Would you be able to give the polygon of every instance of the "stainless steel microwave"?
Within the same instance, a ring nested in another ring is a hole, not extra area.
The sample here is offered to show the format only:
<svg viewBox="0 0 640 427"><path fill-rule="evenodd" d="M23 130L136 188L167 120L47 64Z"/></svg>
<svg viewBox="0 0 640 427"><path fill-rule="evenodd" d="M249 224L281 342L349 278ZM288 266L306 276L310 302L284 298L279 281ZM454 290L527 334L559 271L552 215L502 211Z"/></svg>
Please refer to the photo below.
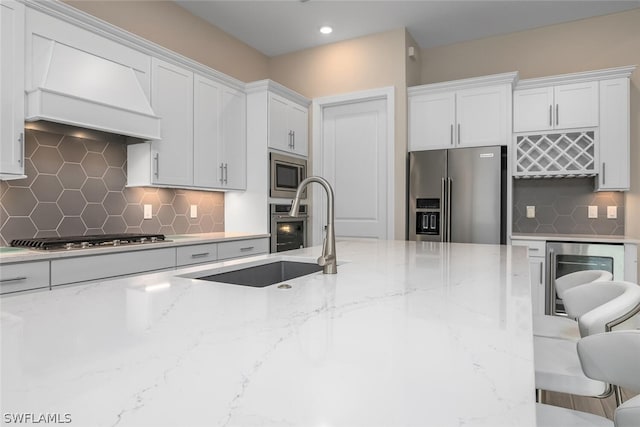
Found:
<svg viewBox="0 0 640 427"><path fill-rule="evenodd" d="M270 155L270 197L275 198L285 198L294 199L299 184L306 178L307 161L303 159L271 152ZM302 198L306 198L306 190L302 193Z"/></svg>

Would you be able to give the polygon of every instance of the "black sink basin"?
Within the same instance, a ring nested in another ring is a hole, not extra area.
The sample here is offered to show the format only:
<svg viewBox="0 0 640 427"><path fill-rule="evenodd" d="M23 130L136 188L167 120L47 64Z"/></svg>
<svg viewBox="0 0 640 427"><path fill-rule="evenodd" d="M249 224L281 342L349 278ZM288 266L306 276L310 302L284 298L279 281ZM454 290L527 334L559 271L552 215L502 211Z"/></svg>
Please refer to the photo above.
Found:
<svg viewBox="0 0 640 427"><path fill-rule="evenodd" d="M233 284L256 287L263 287L278 283L317 272L322 270L322 267L316 264L290 261L279 261L271 263L265 264L217 274L197 278L203 280Z"/></svg>

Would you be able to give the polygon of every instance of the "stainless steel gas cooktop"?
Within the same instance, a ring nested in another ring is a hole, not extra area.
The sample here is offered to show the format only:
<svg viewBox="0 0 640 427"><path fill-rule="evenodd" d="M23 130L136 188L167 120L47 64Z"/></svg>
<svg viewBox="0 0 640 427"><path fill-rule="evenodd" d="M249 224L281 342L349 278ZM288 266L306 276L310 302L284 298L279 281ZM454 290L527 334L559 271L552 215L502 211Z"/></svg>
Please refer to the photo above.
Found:
<svg viewBox="0 0 640 427"><path fill-rule="evenodd" d="M165 240L164 234L146 234L124 233L122 234L109 234L61 237L54 237L15 239L10 242L11 246L40 250L62 250L81 249L124 245L157 243Z"/></svg>

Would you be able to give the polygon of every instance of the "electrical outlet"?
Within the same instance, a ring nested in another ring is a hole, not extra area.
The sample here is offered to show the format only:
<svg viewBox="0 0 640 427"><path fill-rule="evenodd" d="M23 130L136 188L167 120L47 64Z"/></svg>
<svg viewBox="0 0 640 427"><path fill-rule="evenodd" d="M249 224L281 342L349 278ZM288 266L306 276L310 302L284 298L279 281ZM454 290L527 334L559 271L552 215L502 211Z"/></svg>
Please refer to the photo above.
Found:
<svg viewBox="0 0 640 427"><path fill-rule="evenodd" d="M589 207L588 205L588 218L598 218L598 208L599 207L590 205Z"/></svg>
<svg viewBox="0 0 640 427"><path fill-rule="evenodd" d="M535 218L535 206L526 206L526 217L529 218Z"/></svg>
<svg viewBox="0 0 640 427"><path fill-rule="evenodd" d="M190 218L197 218L197 205L190 205Z"/></svg>
<svg viewBox="0 0 640 427"><path fill-rule="evenodd" d="M151 219L152 217L152 205L150 204L144 204L143 209L143 218L146 219Z"/></svg>
<svg viewBox="0 0 640 427"><path fill-rule="evenodd" d="M607 218L610 219L616 219L617 217L617 206L607 206Z"/></svg>

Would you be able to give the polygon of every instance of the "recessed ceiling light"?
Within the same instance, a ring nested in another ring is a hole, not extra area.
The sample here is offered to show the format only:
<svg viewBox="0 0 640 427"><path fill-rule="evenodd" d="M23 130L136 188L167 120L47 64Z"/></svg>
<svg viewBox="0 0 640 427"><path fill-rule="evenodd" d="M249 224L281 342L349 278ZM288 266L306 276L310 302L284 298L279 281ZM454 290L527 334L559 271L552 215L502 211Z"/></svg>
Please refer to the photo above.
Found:
<svg viewBox="0 0 640 427"><path fill-rule="evenodd" d="M331 34L333 30L334 29L330 26L324 25L326 26L322 26L319 31L323 34L326 35Z"/></svg>

